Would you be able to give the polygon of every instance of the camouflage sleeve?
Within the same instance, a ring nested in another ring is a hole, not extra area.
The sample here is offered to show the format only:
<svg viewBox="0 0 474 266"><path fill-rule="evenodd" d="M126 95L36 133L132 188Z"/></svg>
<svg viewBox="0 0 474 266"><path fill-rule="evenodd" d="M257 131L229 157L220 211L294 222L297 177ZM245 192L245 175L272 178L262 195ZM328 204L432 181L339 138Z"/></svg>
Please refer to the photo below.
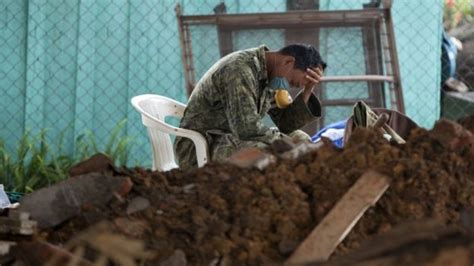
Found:
<svg viewBox="0 0 474 266"><path fill-rule="evenodd" d="M304 126L315 119L321 116L321 105L319 99L312 93L307 103L305 105L301 92L295 99L293 103L289 107L285 109L274 108L270 109L268 113L274 122L282 133L288 134Z"/></svg>
<svg viewBox="0 0 474 266"><path fill-rule="evenodd" d="M240 69L228 70L221 74L221 83L224 90L222 94L223 100L226 104L225 112L232 133L241 140L246 140L259 141L267 143L271 143L275 139L279 137L279 133L274 131L263 124L262 119L258 113L257 94L257 81L250 69ZM227 75L224 73L230 73Z"/></svg>

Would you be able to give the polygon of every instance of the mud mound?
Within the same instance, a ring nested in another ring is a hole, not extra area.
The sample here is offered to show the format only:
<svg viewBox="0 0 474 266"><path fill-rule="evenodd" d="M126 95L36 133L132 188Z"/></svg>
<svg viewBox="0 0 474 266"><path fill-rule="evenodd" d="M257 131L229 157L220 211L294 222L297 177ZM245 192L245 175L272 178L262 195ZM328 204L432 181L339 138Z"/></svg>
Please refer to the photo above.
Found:
<svg viewBox="0 0 474 266"><path fill-rule="evenodd" d="M473 133L474 133L474 114L466 117L464 117L458 120L458 123L464 127L469 130Z"/></svg>
<svg viewBox="0 0 474 266"><path fill-rule="evenodd" d="M390 230L393 226L407 221L434 217L446 223L457 222L460 210L474 206L474 147L467 145L459 146L460 132L436 129L432 131L418 129L413 132L405 145L390 144L374 130L357 129L345 149L340 150L328 145L297 160L281 160L262 171L245 169L226 164L211 164L199 169L185 171L175 170L163 173L153 172L143 169L123 169L121 174L130 176L134 182L133 191L124 199L116 201L105 209L84 211L83 215L49 231L44 231L44 238L53 243L65 243L77 233L95 222L105 219L111 221L116 231L128 236L144 240L148 249L156 251L156 258L150 264L155 265L171 256L177 250L183 250L187 260L192 265L208 265L212 262L255 265L265 263L282 263L360 176L370 167L393 178L390 187L375 207L369 210L337 250L336 255L344 253L359 246L360 242L376 234ZM144 198L150 202L150 206L141 211L130 213L130 205L137 197ZM462 129L463 139L469 138Z"/></svg>

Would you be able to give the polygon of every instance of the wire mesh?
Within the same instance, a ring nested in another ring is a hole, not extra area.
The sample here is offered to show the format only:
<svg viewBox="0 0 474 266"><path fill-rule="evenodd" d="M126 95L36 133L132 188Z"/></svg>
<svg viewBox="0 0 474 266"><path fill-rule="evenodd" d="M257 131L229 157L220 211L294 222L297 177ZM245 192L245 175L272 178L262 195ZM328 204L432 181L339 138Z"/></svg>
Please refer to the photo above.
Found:
<svg viewBox="0 0 474 266"><path fill-rule="evenodd" d="M127 123L120 136L130 136L133 142L128 151L130 165L151 166L151 150L146 133L139 116L130 105L130 97L145 93L161 94L183 102L187 100L178 24L174 8L180 3L184 15L209 15L224 11L219 0L146 0L142 1L126 0L1 0L0 5L0 89L2 93L0 119L4 125L0 130L0 136L8 150L14 152L23 134L29 130L35 134L46 128L49 143L56 143L61 139L61 150L73 155L78 150L78 140L89 134L93 136L100 149L105 149L114 129L120 121L127 119ZM392 11L406 113L422 126L429 127L442 115L456 118L474 113L473 102L466 95L473 92L474 62L472 54L474 39L470 26L456 33L456 26L445 31L459 38L464 45L463 50L458 52L454 61L446 55L442 61L442 48L443 16L447 17L443 0L414 1L406 0L394 0ZM310 37L328 63L327 76L368 74L366 47L361 27L344 27L340 28L317 28ZM370 0L267 0L261 1L230 0L224 1L226 14L285 12L291 10L361 10ZM196 81L221 56L217 28L211 25L190 26ZM236 30L232 32L232 50L239 50L265 44L272 49L279 49L287 43L289 33L278 28ZM328 83L318 90L321 97L327 100L370 97L369 83L350 82L346 83ZM347 118L351 113L351 105L341 106L325 106L323 125ZM441 73L444 66L457 62L455 70L449 76L466 84L468 92L459 92L442 84L446 75ZM388 87L384 86L381 93L385 105L390 108ZM458 25L472 25L463 10L466 20ZM293 34L307 34L304 30L300 33L293 30ZM382 66L382 75L387 69ZM443 92L442 87L452 92Z"/></svg>

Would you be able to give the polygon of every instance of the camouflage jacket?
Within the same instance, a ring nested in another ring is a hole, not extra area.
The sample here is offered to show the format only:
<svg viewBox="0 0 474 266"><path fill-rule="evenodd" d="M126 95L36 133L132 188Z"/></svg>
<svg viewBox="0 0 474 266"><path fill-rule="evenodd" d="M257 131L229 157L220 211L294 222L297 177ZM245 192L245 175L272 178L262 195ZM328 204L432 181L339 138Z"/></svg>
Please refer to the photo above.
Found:
<svg viewBox="0 0 474 266"><path fill-rule="evenodd" d="M247 146L258 146L262 147L281 137L282 132L288 134L302 127L321 115L321 107L318 99L313 94L306 105L300 96L296 97L291 105L285 109L272 108L272 101L274 97L274 91L268 86L268 78L264 53L269 50L264 45L257 48L234 52L222 58L211 67L198 82L189 99L180 127L200 132L207 139L211 161L222 161L231 155L236 149ZM175 148L177 160L180 167L197 166L193 141L189 139L177 137L175 143ZM274 130L263 123L262 118L268 113L280 131Z"/></svg>

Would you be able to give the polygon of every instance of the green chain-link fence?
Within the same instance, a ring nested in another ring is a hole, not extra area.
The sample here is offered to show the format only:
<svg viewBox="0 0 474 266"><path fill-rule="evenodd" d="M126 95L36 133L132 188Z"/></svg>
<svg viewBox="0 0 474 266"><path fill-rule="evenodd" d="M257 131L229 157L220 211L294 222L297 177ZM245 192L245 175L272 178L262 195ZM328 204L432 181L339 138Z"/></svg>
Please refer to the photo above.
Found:
<svg viewBox="0 0 474 266"><path fill-rule="evenodd" d="M112 133L121 121L127 120L119 136L128 136L132 139L128 160L129 165L151 166L150 145L139 117L130 104L130 98L137 94L150 93L161 94L186 103L187 98L181 52L178 23L175 11L177 3L182 7L184 15L210 15L221 2L217 0L182 1L164 0L1 0L0 5L0 90L1 120L0 137L5 143L6 150L15 150L23 134L29 129L33 135L47 128L46 138L50 144L62 139L62 150L70 154L77 152L79 140L92 135L100 150L105 149ZM439 117L442 109L441 84L441 52L444 3L440 0L413 1L409 0L393 0L392 12L406 113L422 126L431 127ZM326 76L366 74L365 44L361 27L322 28L313 36L328 65ZM298 9L341 10L360 10L370 0L265 0L261 1L239 0L224 1L227 14L282 12ZM193 57L197 80L220 56L217 29L212 24L190 27ZM241 49L264 44L275 50L285 45L285 30L276 28L237 31L233 33L233 49ZM323 85L321 95L327 99L363 97L367 94L368 83L350 82ZM350 114L351 106L325 108L324 124L344 119ZM454 108L458 117L472 112L472 103L465 106L458 104ZM461 67L465 77L472 75L472 68L466 64ZM469 88L473 85L464 79ZM464 57L472 56L468 51Z"/></svg>

